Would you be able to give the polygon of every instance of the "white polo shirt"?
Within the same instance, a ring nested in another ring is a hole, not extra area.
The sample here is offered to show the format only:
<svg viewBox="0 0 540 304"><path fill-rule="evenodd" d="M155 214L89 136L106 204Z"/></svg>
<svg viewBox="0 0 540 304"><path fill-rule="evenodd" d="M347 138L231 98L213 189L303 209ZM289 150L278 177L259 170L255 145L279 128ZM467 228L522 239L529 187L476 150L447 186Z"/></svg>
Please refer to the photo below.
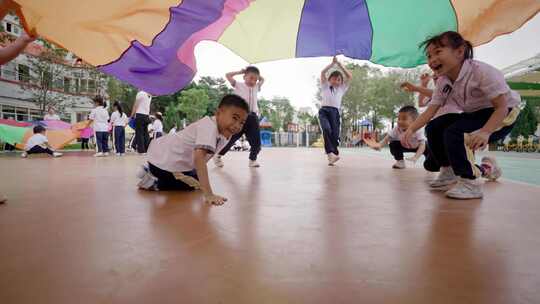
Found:
<svg viewBox="0 0 540 304"><path fill-rule="evenodd" d="M339 86L335 88L331 88L329 82L325 82L321 84L321 95L322 99L321 106L325 106L332 107L339 109L341 108L342 99L349 87L349 84L343 83Z"/></svg>
<svg viewBox="0 0 540 304"><path fill-rule="evenodd" d="M149 115L150 111L150 106L152 97L151 96L151 95L143 91L139 91L136 96L136 104L138 101L138 107L135 113Z"/></svg>
<svg viewBox="0 0 540 304"><path fill-rule="evenodd" d="M253 87L247 86L244 82L236 81L234 89L234 94L235 94L243 98L248 104L250 112L255 112L253 113L259 114L258 101L258 97L257 95L260 90L260 86L258 83Z"/></svg>
<svg viewBox="0 0 540 304"><path fill-rule="evenodd" d="M424 135L424 129L418 129L411 138L409 142L411 148L414 149L419 147L421 143L426 141L426 139ZM388 134L390 141L399 141L402 139L403 135L406 131L407 130L403 130L397 126L391 130Z"/></svg>
<svg viewBox="0 0 540 304"><path fill-rule="evenodd" d="M155 119L152 125L152 128L154 132L164 133L163 132L163 125L160 119Z"/></svg>
<svg viewBox="0 0 540 304"><path fill-rule="evenodd" d="M214 117L205 117L188 126L184 129L178 132L172 134L168 134L157 139L152 140L147 153L147 158L148 162L163 170L171 172L183 172L195 169L194 158L193 154L195 149L201 148L210 152L207 157L207 162L213 155L221 150L226 145L228 141L223 135L219 134L217 124Z"/></svg>
<svg viewBox="0 0 540 304"><path fill-rule="evenodd" d="M109 118L109 114L107 110L102 106L97 106L96 108L92 109L92 110L89 116L89 119L93 120L93 127L96 132L108 132L109 130L109 126L108 122Z"/></svg>
<svg viewBox="0 0 540 304"><path fill-rule="evenodd" d="M442 107L448 107L468 113L488 108L493 108L492 100L498 96L503 95L506 100L508 109L518 106L521 98L517 92L511 90L506 82L502 73L497 69L485 63L475 60L467 59L463 64L457 79L452 83L448 77L444 76L438 77L432 99L429 104L438 105Z"/></svg>
<svg viewBox="0 0 540 304"><path fill-rule="evenodd" d="M115 111L111 114L110 121L113 125L114 126L125 126L129 123L129 119L125 113L122 113L122 115L120 115L119 111Z"/></svg>
<svg viewBox="0 0 540 304"><path fill-rule="evenodd" d="M28 139L28 140L25 146L25 150L27 151L31 149L33 147L37 145L42 146L43 144L48 142L48 140L46 136L40 133L38 133L33 135Z"/></svg>

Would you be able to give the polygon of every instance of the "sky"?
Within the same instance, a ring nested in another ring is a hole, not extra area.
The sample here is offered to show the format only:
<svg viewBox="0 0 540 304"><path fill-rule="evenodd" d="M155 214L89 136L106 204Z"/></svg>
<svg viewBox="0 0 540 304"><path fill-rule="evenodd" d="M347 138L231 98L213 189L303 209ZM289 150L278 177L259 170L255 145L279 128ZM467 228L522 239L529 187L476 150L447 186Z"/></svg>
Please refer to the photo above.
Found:
<svg viewBox="0 0 540 304"><path fill-rule="evenodd" d="M320 57L316 58L299 58L260 63L256 64L265 78L265 83L259 96L269 99L275 96L282 96L288 98L294 107L314 107L313 101L317 90L316 83L322 69L331 62L331 57ZM540 53L540 15L537 15L515 32L496 38L487 44L475 48L475 58L502 69ZM195 80L203 76L224 77L225 73L242 69L249 63L218 43L205 41L198 44L195 51L198 71ZM365 63L368 61L352 60L357 63ZM340 55L341 60L346 59Z"/></svg>

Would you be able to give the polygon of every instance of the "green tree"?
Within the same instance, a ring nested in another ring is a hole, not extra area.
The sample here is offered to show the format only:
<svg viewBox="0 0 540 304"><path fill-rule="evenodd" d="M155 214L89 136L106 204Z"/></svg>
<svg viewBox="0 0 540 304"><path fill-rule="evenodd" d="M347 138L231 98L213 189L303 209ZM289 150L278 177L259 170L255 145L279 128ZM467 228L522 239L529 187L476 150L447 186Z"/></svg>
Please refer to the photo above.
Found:
<svg viewBox="0 0 540 304"><path fill-rule="evenodd" d="M207 112L209 102L209 98L206 91L200 88L190 88L192 89L183 90L177 100L178 102L178 110L184 114L189 124L203 117Z"/></svg>
<svg viewBox="0 0 540 304"><path fill-rule="evenodd" d="M521 111L519 116L513 129L510 136L515 137L522 135L526 137L535 133L536 129L537 129L538 121L530 102L526 101L525 106Z"/></svg>

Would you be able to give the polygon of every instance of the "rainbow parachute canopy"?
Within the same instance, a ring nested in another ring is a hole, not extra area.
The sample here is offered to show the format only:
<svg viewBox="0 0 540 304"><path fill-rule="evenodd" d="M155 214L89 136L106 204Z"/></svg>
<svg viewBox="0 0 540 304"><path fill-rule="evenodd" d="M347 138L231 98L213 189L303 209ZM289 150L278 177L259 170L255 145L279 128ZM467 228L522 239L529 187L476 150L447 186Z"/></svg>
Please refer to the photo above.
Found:
<svg viewBox="0 0 540 304"><path fill-rule="evenodd" d="M448 30L458 31L475 45L486 43L496 36L514 31L540 11L540 1L536 0L306 0L103 0L82 1L61 0L12 0L18 7L18 13L27 29L34 30L41 36L61 45L101 70L148 92L157 95L172 93L186 86L192 79L196 71L194 48L202 40L218 41L251 63L298 57L327 56L343 54L351 58L369 60L373 63L396 67L413 67L424 63L424 56L417 45L429 36Z"/></svg>

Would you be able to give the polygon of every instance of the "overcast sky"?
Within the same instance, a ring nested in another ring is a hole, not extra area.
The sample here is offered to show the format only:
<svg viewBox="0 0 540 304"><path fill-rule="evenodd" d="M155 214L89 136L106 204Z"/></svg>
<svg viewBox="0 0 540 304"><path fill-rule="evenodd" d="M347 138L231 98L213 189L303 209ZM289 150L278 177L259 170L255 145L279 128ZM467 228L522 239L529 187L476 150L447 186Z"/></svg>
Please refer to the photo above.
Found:
<svg viewBox="0 0 540 304"><path fill-rule="evenodd" d="M266 81L261 93L263 97L269 99L275 96L286 96L296 108L308 106L313 107L313 102L316 91L316 80L322 68L330 62L332 58L298 58L257 64ZM475 49L475 58L501 69L540 53L540 15L537 15L517 31L497 38L491 42ZM226 48L215 42L202 42L196 47L196 52L198 72L196 78L203 76L224 77L225 73L245 67L248 63ZM359 63L366 62L354 60Z"/></svg>

